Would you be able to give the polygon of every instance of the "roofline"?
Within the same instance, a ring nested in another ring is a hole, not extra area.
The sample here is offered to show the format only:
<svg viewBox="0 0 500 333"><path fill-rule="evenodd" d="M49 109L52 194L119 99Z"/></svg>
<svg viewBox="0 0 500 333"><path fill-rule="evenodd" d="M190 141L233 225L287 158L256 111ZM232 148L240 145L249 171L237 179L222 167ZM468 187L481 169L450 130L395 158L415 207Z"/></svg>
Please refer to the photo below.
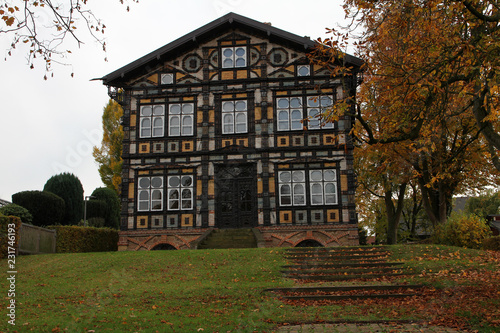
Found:
<svg viewBox="0 0 500 333"><path fill-rule="evenodd" d="M316 46L317 42L313 41L307 37L302 37L272 26L231 12L187 34L140 58L96 80L102 80L105 85L110 85L111 82L124 77L131 72L149 63L155 63L159 62L162 56L178 48L194 43L201 39L208 38L213 35L203 36L206 34L227 24L232 25L239 24L259 30L265 33L270 37L274 36L280 39L288 41L300 48L309 49ZM360 59L345 53L345 60L350 63L356 66L361 66L364 62Z"/></svg>

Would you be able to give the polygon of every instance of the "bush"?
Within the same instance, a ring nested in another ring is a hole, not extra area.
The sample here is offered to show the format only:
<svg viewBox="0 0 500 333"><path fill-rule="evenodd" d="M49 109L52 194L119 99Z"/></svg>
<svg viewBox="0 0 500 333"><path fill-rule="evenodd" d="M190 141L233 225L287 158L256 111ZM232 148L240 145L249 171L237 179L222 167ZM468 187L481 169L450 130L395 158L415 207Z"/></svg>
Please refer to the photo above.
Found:
<svg viewBox="0 0 500 333"><path fill-rule="evenodd" d="M434 232L433 239L434 243L455 246L479 249L482 246L483 240L491 235L491 231L486 221L476 215L452 214L448 221L443 225L436 227Z"/></svg>
<svg viewBox="0 0 500 333"><path fill-rule="evenodd" d="M15 204L9 204L0 208L0 214L2 214L5 216L15 216L20 218L23 223L32 224L33 218L32 214L25 208L19 205Z"/></svg>
<svg viewBox="0 0 500 333"><path fill-rule="evenodd" d="M65 204L63 199L53 193L42 191L38 191L25 191L16 193L12 195L12 202L25 208L30 212L33 217L33 224L37 226L43 226L59 224L63 221Z"/></svg>
<svg viewBox="0 0 500 333"><path fill-rule="evenodd" d="M0 259L8 258L9 252L12 248L18 249L19 234L19 230L21 225L21 221L19 217L13 216L4 216L0 214Z"/></svg>
<svg viewBox="0 0 500 333"><path fill-rule="evenodd" d="M51 177L46 183L44 187L44 191L48 191L57 195L63 199L65 203L65 208L63 222L64 225L76 225L83 217L83 211L84 207L83 196L84 193L82 185L79 179L75 175L68 173L63 173Z"/></svg>
<svg viewBox="0 0 500 333"><path fill-rule="evenodd" d="M482 246L483 249L486 250L500 251L500 236L495 236L491 237L484 239Z"/></svg>
<svg viewBox="0 0 500 333"><path fill-rule="evenodd" d="M87 208L86 212L86 216L87 220L91 218L98 217L104 218L106 214L107 210L107 206L105 201L101 200L88 200L86 204Z"/></svg>
<svg viewBox="0 0 500 333"><path fill-rule="evenodd" d="M118 196L115 191L109 188L102 187L104 188L98 188L93 191L92 196L98 200L106 202L105 213L99 217L105 218L105 225L106 227L118 229L119 228L120 214L120 201Z"/></svg>
<svg viewBox="0 0 500 333"><path fill-rule="evenodd" d="M56 253L69 253L92 252L98 252L117 251L118 243L118 231L108 228L81 227L77 226L50 226L49 229L55 229L57 233L56 248Z"/></svg>

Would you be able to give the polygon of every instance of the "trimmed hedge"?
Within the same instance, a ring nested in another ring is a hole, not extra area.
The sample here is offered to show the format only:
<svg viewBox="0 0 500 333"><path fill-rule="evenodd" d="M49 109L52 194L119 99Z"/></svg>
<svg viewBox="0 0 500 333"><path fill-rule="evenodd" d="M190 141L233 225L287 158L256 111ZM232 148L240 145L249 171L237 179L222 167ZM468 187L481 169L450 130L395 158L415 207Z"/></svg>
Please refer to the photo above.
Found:
<svg viewBox="0 0 500 333"><path fill-rule="evenodd" d="M25 208L19 205L17 205L13 203L11 203L0 208L0 214L2 214L6 216L16 216L20 218L22 222L28 224L32 224L33 218L32 214Z"/></svg>
<svg viewBox="0 0 500 333"><path fill-rule="evenodd" d="M113 229L107 228L82 227L76 226L50 226L47 228L56 230L57 234L56 247L56 253L69 253L92 252L100 252L117 251L118 235L118 231Z"/></svg>
<svg viewBox="0 0 500 333"><path fill-rule="evenodd" d="M0 214L0 258L2 259L8 257L8 250L10 246L12 248L11 244L13 240L16 249L18 248L19 236L19 230L21 225L21 221L19 217L11 216L5 216ZM14 239L9 239L9 234L14 235ZM11 226L14 225L14 228Z"/></svg>
<svg viewBox="0 0 500 333"><path fill-rule="evenodd" d="M491 237L484 239L482 246L483 249L486 250L500 251L500 236L495 236Z"/></svg>
<svg viewBox="0 0 500 333"><path fill-rule="evenodd" d="M12 199L13 203L21 206L27 209L33 215L33 225L43 227L48 225L61 224L64 215L65 203L62 198L50 192L34 190L32 191L24 191L13 194Z"/></svg>

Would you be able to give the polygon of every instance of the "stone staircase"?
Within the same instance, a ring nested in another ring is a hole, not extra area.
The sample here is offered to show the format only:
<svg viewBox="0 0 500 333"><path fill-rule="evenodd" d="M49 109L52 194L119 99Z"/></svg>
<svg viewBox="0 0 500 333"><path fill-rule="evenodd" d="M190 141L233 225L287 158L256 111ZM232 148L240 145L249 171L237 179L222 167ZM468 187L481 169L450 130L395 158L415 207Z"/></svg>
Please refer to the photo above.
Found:
<svg viewBox="0 0 500 333"><path fill-rule="evenodd" d="M322 285L296 287L292 288L275 288L264 290L277 294L281 299L296 300L333 300L383 298L397 298L414 296L423 285L415 285L387 283L389 279L414 273L403 267L401 262L389 262L388 259L390 254L388 250L382 247L369 247L359 248L354 247L350 248L330 248L300 249L296 248L288 249L284 254L290 265L283 266L282 274L287 278L293 279L301 284L322 282ZM383 283L377 283L380 278L387 280ZM338 284L335 285L324 285L329 282Z"/></svg>
<svg viewBox="0 0 500 333"><path fill-rule="evenodd" d="M249 228L244 228L242 229L213 229L211 233L204 239L198 244L197 249L219 249L242 248L257 248L257 241L255 237L254 232Z"/></svg>

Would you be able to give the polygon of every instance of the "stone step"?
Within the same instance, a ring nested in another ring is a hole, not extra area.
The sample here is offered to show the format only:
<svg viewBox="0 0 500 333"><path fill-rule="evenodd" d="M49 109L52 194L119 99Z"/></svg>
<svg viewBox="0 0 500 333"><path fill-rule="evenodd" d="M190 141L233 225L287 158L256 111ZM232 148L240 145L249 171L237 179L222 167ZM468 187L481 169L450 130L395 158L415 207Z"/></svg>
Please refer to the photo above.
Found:
<svg viewBox="0 0 500 333"><path fill-rule="evenodd" d="M253 248L257 247L257 243L254 235L252 229L214 229L207 238L198 244L198 249L217 249L240 248Z"/></svg>
<svg viewBox="0 0 500 333"><path fill-rule="evenodd" d="M392 277L410 275L416 274L412 272L407 272L405 273L387 273L379 274L381 273L369 274L357 274L339 275L341 274L335 275L323 275L301 274L294 275L288 274L284 274L284 278L285 277L298 280L325 281L345 281L361 279L365 279L369 280L372 279L376 279L386 277Z"/></svg>
<svg viewBox="0 0 500 333"><path fill-rule="evenodd" d="M344 262L332 264L322 264L315 262L313 263L305 264L285 265L281 268L288 269L300 269L323 268L342 268L361 267L365 267L369 268L376 267L394 267L403 265L405 263L399 262L371 262L367 263L365 262L361 263L357 262Z"/></svg>
<svg viewBox="0 0 500 333"><path fill-rule="evenodd" d="M390 298L398 298L415 296L416 290L425 287L422 285L360 285L358 286L354 286L306 287L284 288L275 288L263 290L266 292L271 292L276 294L283 299L296 300L343 300L348 299L353 300L357 299Z"/></svg>

